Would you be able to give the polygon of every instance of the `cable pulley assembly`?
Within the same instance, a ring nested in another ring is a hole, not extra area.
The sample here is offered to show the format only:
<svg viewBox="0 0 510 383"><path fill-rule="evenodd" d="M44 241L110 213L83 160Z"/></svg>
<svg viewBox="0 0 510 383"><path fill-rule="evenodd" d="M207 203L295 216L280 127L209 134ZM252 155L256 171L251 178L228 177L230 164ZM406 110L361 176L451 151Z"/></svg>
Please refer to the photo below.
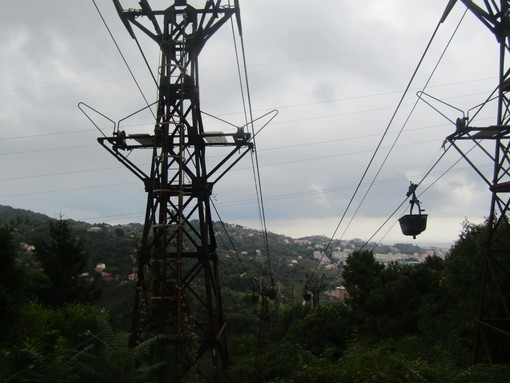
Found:
<svg viewBox="0 0 510 383"><path fill-rule="evenodd" d="M421 213L425 210L421 208L421 203L417 198L415 193L418 185L411 183L408 191L406 195L408 197L412 197L409 201L411 205L410 210L410 214L405 215L400 218L399 221L402 233L407 236L413 236L413 239L416 239L416 236L421 233L426 229L427 223L427 219L428 215ZM413 209L416 204L418 210L418 214L413 214Z"/></svg>

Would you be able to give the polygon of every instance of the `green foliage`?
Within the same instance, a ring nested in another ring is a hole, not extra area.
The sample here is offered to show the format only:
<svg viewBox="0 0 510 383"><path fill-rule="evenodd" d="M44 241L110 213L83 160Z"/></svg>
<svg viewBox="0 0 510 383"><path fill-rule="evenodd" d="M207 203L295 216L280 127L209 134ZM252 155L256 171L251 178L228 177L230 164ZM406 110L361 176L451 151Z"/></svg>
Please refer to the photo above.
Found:
<svg viewBox="0 0 510 383"><path fill-rule="evenodd" d="M34 302L30 302L22 307L13 330L13 337L16 341L2 357L0 372L2 376L17 376L21 374L27 379L33 379L37 381L66 381L63 377L67 377L66 365L61 359L68 357L73 354L72 350L78 350L85 344L91 333L98 330L98 318L107 315L95 306L76 304L68 305L58 308L46 307ZM55 375L54 379L44 380L60 368L61 377Z"/></svg>
<svg viewBox="0 0 510 383"><path fill-rule="evenodd" d="M12 326L14 323L12 319L17 317L23 298L23 285L22 274L15 262L15 258L17 254L17 249L14 242L11 228L6 226L0 229L0 321L0 345L9 339Z"/></svg>
<svg viewBox="0 0 510 383"><path fill-rule="evenodd" d="M468 298L471 302L478 299L481 271L483 251L486 239L486 229L485 225L476 225L465 222L461 233L458 240L450 250L445 261L446 272L445 279L445 283L448 291L456 297L461 297Z"/></svg>
<svg viewBox="0 0 510 383"><path fill-rule="evenodd" d="M339 362L339 370L338 381L342 382L365 383L469 383L509 382L510 366L497 366L479 365L466 368L458 365L451 354L440 346L424 347L422 340L416 337L408 337L398 340L390 339L382 340L374 344L357 340L352 343L345 353L343 358Z"/></svg>
<svg viewBox="0 0 510 383"><path fill-rule="evenodd" d="M335 364L329 362L315 356L310 352L299 347L288 343L274 344L265 352L259 353L239 361L230 369L228 382L258 383L269 382L321 383L332 382L338 382L338 376L339 372Z"/></svg>
<svg viewBox="0 0 510 383"><path fill-rule="evenodd" d="M385 304L383 295L383 278L382 273L384 266L378 263L373 256L371 251L366 250L364 251L355 251L348 257L342 274L344 281L344 285L348 294L348 298L346 301L351 311L354 323L363 328L366 333L372 336L377 335L377 314L383 309Z"/></svg>
<svg viewBox="0 0 510 383"><path fill-rule="evenodd" d="M293 305L291 306L282 306L279 315L278 320L273 322L271 332L271 336L273 340L278 341L283 340L286 335L288 334L289 330L296 322L300 321L308 315L311 311L310 305Z"/></svg>
<svg viewBox="0 0 510 383"><path fill-rule="evenodd" d="M56 306L60 306L66 303L74 301L83 302L91 302L95 300L99 294L98 286L92 286L90 282L82 278L81 275L84 271L87 264L87 255L81 243L75 236L67 221L63 219L49 222L49 230L48 237L40 241L36 246L35 254L44 272L48 278L47 283L41 286L39 297L42 302Z"/></svg>
<svg viewBox="0 0 510 383"><path fill-rule="evenodd" d="M342 274L344 281L344 285L349 295L348 301L353 308L362 309L370 298L370 292L380 288L382 284L382 273L384 266L378 263L375 259L372 252L368 250L362 251L355 251L348 257Z"/></svg>
<svg viewBox="0 0 510 383"><path fill-rule="evenodd" d="M77 371L80 377L80 381L103 382L108 383L112 382L133 383L137 383L158 381L157 376L157 371L164 366L165 362L161 361L165 356L161 356L154 360L150 360L151 352L155 345L159 343L163 340L163 336L157 336L143 342L134 347L130 348L125 345L119 343L108 323L102 322L100 332L91 335L90 341L85 349L77 353L74 359Z"/></svg>
<svg viewBox="0 0 510 383"><path fill-rule="evenodd" d="M68 339L73 344L77 345L85 341L88 337L89 332L98 332L98 318L107 318L107 313L98 307L93 305L76 303L67 305L57 308L48 307L35 302L29 302L22 307L20 314L13 329L13 333L18 342L26 342L34 344L40 344L44 351L50 350L53 346L58 338L61 337Z"/></svg>
<svg viewBox="0 0 510 383"><path fill-rule="evenodd" d="M158 381L154 377L163 364L160 360L148 361L151 351L155 344L161 341L161 337L155 337L132 348L128 348L125 341L119 341L113 331L106 313L94 306L78 304L68 305L58 308L48 308L32 302L25 307L16 329L18 342L9 350L3 353L0 363L0 375L4 382L118 382L126 383Z"/></svg>
<svg viewBox="0 0 510 383"><path fill-rule="evenodd" d="M413 244L405 243L396 243L398 244L394 244L394 247L398 249L401 253L406 254L412 255L415 253L420 253L420 248L417 246Z"/></svg>
<svg viewBox="0 0 510 383"><path fill-rule="evenodd" d="M399 337L418 334L421 330L425 333L437 316L444 312L447 303L444 298L444 292L441 286L442 270L444 268L443 261L437 257L428 259L424 262L414 266L391 263L386 266L377 263L369 250L362 252L354 252L347 260L343 274L345 287L349 295L347 302L355 325L363 335L374 338L387 337ZM437 333L431 333L430 338L436 337Z"/></svg>
<svg viewBox="0 0 510 383"><path fill-rule="evenodd" d="M508 276L508 250L510 246L510 228L508 223L503 222L495 228L490 228L490 222L480 225L464 223L464 229L456 243L452 248L446 261L445 283L448 288L455 310L451 311L451 317L461 325L456 328L451 331L461 336L465 333L473 333L475 326L473 318L480 318L491 321L496 318L508 318L508 308L510 304L510 280ZM482 327L481 335L490 346L478 354L479 361L510 363L510 338L503 336L497 331L492 331ZM489 231L494 229L489 245ZM480 294L483 294L483 306L480 303ZM484 284L483 293L481 292L482 280ZM486 268L487 273L483 275Z"/></svg>
<svg viewBox="0 0 510 383"><path fill-rule="evenodd" d="M111 282L101 283L101 295L95 303L100 307L104 307L109 314L113 326L116 331L121 331L126 332L130 331L132 315L132 310L135 292L136 281Z"/></svg>
<svg viewBox="0 0 510 383"><path fill-rule="evenodd" d="M346 347L346 343L352 332L352 325L345 305L340 303L320 307L316 310L311 312L300 320L295 320L289 327L285 340L290 343L297 345L317 356L334 360L341 356Z"/></svg>
<svg viewBox="0 0 510 383"><path fill-rule="evenodd" d="M273 324L272 341L266 349L246 354L237 360L231 375L232 381L293 382L304 376L310 381L320 378L324 381L347 382L420 382L424 383L495 382L508 382L510 368L509 364L469 366L474 339L473 326L478 299L480 262L485 239L485 226L466 224L458 241L444 260L436 256L429 257L423 262L414 266L391 263L385 266L377 263L370 251L356 251L347 260L343 274L344 284L349 295L345 306L337 305L325 306L314 312L299 306L293 306L282 311L277 322ZM285 361L277 355L286 355ZM500 244L506 240L501 235ZM307 365L305 372L301 365Z"/></svg>
<svg viewBox="0 0 510 383"><path fill-rule="evenodd" d="M220 247L221 286L232 367L227 382L380 382L481 383L510 381L509 364L469 366L474 338L474 321L479 300L480 274L486 242L486 226L466 223L458 240L445 259L430 257L418 265L378 264L370 251L356 251L347 259L343 276L349 297L344 305L328 302L316 310L289 302L305 283L301 279L309 267L315 266L310 249L273 234L269 236L275 273L288 300L271 305L271 333L266 347L257 349L260 303L252 301L255 279L265 267L265 255L258 254L260 232L230 225L229 230L238 251L247 250L241 267L235 255ZM48 233L36 232L33 225L20 225L17 231L0 230L0 336L0 381L5 382L159 382L175 375L175 362L167 351L171 348L163 339L154 338L133 348L125 347L127 335L115 333L129 329L135 283L129 281L103 282L104 294L95 306L76 303L95 299L87 289L92 286L79 275L101 261L107 264L107 269L125 276L132 271L132 255L139 235L139 226L112 227L98 224L96 231L88 231L88 224L57 220L50 223ZM37 244L37 261L27 253L19 254L16 242L30 242L37 237L42 240ZM205 377L193 371L184 379L186 383L206 382L212 371L204 368ZM40 303L26 302L24 291L39 291ZM498 240L501 247L510 248L507 233L501 232ZM395 247L411 254L419 249L415 246L402 244ZM496 296L494 290L488 289L487 303L492 303ZM210 367L207 353L198 363ZM202 294L202 286L194 286L198 295Z"/></svg>
<svg viewBox="0 0 510 383"><path fill-rule="evenodd" d="M88 231L84 228L77 229L76 232L80 237L81 242L84 248L86 248L89 255L89 261L88 266L92 268L99 263L105 263L109 272L113 272L125 278L128 275L133 272L133 267L134 263L132 257L136 250L141 233L137 232L138 227L136 226L131 231L129 227L124 228L116 227L103 227L99 226L100 232Z"/></svg>

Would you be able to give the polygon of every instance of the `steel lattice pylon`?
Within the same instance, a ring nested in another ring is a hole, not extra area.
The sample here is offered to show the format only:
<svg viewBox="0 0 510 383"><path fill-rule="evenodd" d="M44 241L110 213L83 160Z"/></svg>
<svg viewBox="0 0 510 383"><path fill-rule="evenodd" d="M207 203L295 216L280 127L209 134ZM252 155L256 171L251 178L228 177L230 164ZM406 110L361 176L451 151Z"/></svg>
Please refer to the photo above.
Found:
<svg viewBox="0 0 510 383"><path fill-rule="evenodd" d="M137 271L138 275L130 341L131 346L156 335L163 335L168 341L166 350L175 368L174 377L180 378L206 354L210 352L213 372L217 377L218 370L228 365L225 328L219 282L218 259L210 205L210 198L214 184L221 178L247 153L253 149L249 134L240 126L235 133L205 132L202 120L199 97L198 57L206 42L228 20L240 11L236 1L233 6L221 1L202 1L204 7L199 9L188 4L187 0L176 0L165 10L153 10L147 0L139 1L140 9L124 9L118 0L113 0L119 15L131 36L136 39L135 30L140 30L160 46L161 60L159 70L157 112L153 134L127 134L117 127L111 137L101 137L97 141L143 181L147 194L147 206L142 243L137 256ZM131 152L138 149L152 152L150 174L146 173L127 157ZM209 171L206 165L206 149L210 147L222 148L225 154Z"/></svg>
<svg viewBox="0 0 510 383"><path fill-rule="evenodd" d="M491 192L491 203L487 226L487 234L482 271L482 282L480 302L477 320L477 334L473 360L478 363L485 354L484 361L492 362L508 361L510 353L510 249L503 239L510 236L509 214L510 210L510 146L510 67L508 63L510 30L509 0L484 1L482 6L470 0L460 0L495 36L500 47L499 82L497 100L497 120L494 126L472 127L468 118L458 119L456 132L446 138L462 155L487 184ZM491 176L485 175L476 164L471 149L473 142L479 151L483 153L494 163ZM447 10L451 9L456 1L450 1ZM469 151L462 143L470 143Z"/></svg>

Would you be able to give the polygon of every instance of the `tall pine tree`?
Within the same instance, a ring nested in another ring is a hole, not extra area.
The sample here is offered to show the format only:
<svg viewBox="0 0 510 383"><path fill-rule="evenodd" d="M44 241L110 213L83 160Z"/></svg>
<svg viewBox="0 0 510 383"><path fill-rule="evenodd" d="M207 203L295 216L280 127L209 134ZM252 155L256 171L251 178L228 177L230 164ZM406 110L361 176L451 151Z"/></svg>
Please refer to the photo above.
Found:
<svg viewBox="0 0 510 383"><path fill-rule="evenodd" d="M49 232L48 237L39 242L36 246L35 254L44 272L48 278L45 284L40 291L40 298L42 302L54 306L60 306L66 303L73 302L92 302L98 297L98 288L88 281L81 277L87 264L88 257L81 243L74 235L68 221L61 218L57 220L49 222Z"/></svg>
<svg viewBox="0 0 510 383"><path fill-rule="evenodd" d="M7 341L9 337L11 327L15 323L15 319L21 306L23 295L22 274L16 264L15 259L17 253L17 249L12 234L12 228L6 226L0 229L0 345Z"/></svg>

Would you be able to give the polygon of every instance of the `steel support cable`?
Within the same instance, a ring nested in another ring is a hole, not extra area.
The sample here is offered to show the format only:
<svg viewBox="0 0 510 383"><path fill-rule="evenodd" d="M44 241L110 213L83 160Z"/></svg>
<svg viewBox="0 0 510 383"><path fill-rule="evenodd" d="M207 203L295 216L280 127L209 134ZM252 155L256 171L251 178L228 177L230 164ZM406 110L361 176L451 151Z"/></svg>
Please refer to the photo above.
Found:
<svg viewBox="0 0 510 383"><path fill-rule="evenodd" d="M373 238L395 214L407 201L407 197L406 197L376 231L363 245L360 249L362 251ZM459 158L449 167L443 172L425 189L420 193L418 197L422 196L426 192L445 175L453 169L463 158ZM423 182L433 169L439 162L443 158L446 153L451 147L451 144L443 153L438 159L427 173L423 177L418 184L419 185ZM331 277L330 281L333 281L341 272L340 270ZM475 144L467 153L471 152L476 146ZM382 239L376 244L379 245ZM393 226L397 221L395 222L390 229L390 231Z"/></svg>
<svg viewBox="0 0 510 383"><path fill-rule="evenodd" d="M389 221L402 205L401 203L395 210L396 211L392 212L388 220L385 221L376 231L365 243L361 248L362 250L377 233L378 231L382 230L382 227ZM394 221L394 222L390 227L388 230L378 242L376 246L377 247L391 230L392 230L397 221ZM427 190L441 178L447 173L443 171L440 175L430 186L425 189L425 191ZM436 155L434 155L433 159L427 168L431 167L434 162L434 158L436 158ZM450 169L454 167L459 161L457 161L454 165L449 168ZM442 149L444 152L444 147L439 149L439 153ZM420 193L418 197L419 197L425 192L423 191L424 192ZM406 179L411 178L413 177L406 177ZM404 214L402 213L399 215L401 216ZM430 176L430 171L429 174Z"/></svg>
<svg viewBox="0 0 510 383"><path fill-rule="evenodd" d="M461 162L464 159L462 158L457 159L454 163L443 172L429 185L417 196L420 197L425 193L433 186L444 176L448 173L452 171L453 168ZM385 222L374 234L363 246L362 248L366 246L369 242L381 229L388 220L385 221ZM467 156L470 152L478 146L474 144L466 153ZM430 170L421 180L418 185L420 185L430 173ZM381 238L381 240L377 243L380 244L381 242L389 232L389 231ZM397 221L395 221L389 230L396 224ZM446 150L450 149L452 145L450 145ZM432 168L439 162L440 158ZM396 211L391 214L394 215Z"/></svg>
<svg viewBox="0 0 510 383"><path fill-rule="evenodd" d="M245 76L244 80L246 84L246 99L245 96L245 91L243 85L243 79L237 42L233 20L231 19L232 34L239 82L240 86L243 109L245 120L245 126L251 125L253 145L253 151L251 155L252 167L259 217L263 233L263 241L268 262L271 280L273 282L273 275L268 242L267 231L267 227L265 223L265 216L260 177L254 127L253 120L253 114L250 95L245 51L244 46L244 42L241 32L240 35L240 39L244 71ZM254 154L255 152L255 162L254 159Z"/></svg>
<svg viewBox="0 0 510 383"><path fill-rule="evenodd" d="M420 197L426 192L434 185L445 175L453 169L462 159L463 158L460 158L454 163L445 171L438 177L426 188L417 196ZM376 248L380 244L393 228L398 221L399 220L395 220L388 230L386 232L380 239L377 243ZM372 238L376 235L378 231L382 229L382 227L381 226L374 234L363 246L362 248L366 246ZM403 211L400 215L401 216L403 215ZM476 146L473 146L472 150ZM394 215L396 211L395 212L391 214Z"/></svg>
<svg viewBox="0 0 510 383"><path fill-rule="evenodd" d="M420 197L426 192L445 175L453 169L463 158L460 158L452 164L449 168L442 173L425 189L417 196ZM489 96L483 103L477 106L479 108L475 114L472 118L476 117L476 116L486 104L492 100L493 94L498 90L498 86ZM367 241L362 247L363 249L370 241L382 228L386 223L389 219L388 218L381 226ZM397 221L395 221L388 230L382 238L378 241L377 246L378 246L395 225ZM478 145L474 145L466 152L466 156L469 153ZM392 213L392 217L398 209L398 208ZM433 109L437 111L434 107ZM450 145L448 149L452 146ZM423 178L421 182L419 183L423 182ZM439 114L443 115L442 113Z"/></svg>
<svg viewBox="0 0 510 383"><path fill-rule="evenodd" d="M471 118L472 121L488 103L493 100L493 97L499 88L498 85L487 98L484 102L476 106L470 110L478 108L474 115ZM453 164L423 191L419 194L418 198L425 193L429 189L454 167L463 159L460 158ZM391 217L391 215L372 236L367 241L362 247L363 249L370 241L382 228L387 222ZM425 102L440 114L447 119L452 123L452 121L437 109L427 102ZM378 244L383 240L396 223L396 220L386 233L380 240ZM466 153L467 156L470 152L478 145L473 145ZM467 8L462 17L461 22L467 12ZM429 95L429 96L438 101L442 102L442 101L433 97ZM445 104L455 109L460 110L448 104ZM392 213L392 217L394 215L396 211ZM424 180L422 179L420 183ZM398 210L399 208L395 209Z"/></svg>
<svg viewBox="0 0 510 383"><path fill-rule="evenodd" d="M407 125L417 106L421 98L418 97L408 115L387 153L360 202L359 203L355 211L343 232L340 238L341 240L343 238L357 214L363 204L371 189L392 152L403 131ZM466 9L453 32L441 54L427 80L422 88L421 92L425 92L437 69L448 49L460 26L466 15L468 10Z"/></svg>
<svg viewBox="0 0 510 383"><path fill-rule="evenodd" d="M135 38L134 39L138 47L144 61L155 84L158 91L159 91L159 85L157 80L148 61L142 48L135 34ZM160 51L160 56L161 54L161 49Z"/></svg>
<svg viewBox="0 0 510 383"><path fill-rule="evenodd" d="M364 244L360 249L361 251L373 238L386 224L396 213L408 199L407 196L397 207L376 231ZM420 186L423 182L437 165L444 157L448 151L451 147L451 145L446 148L442 154L435 162L432 166L422 178L418 183L417 186ZM426 190L427 190L441 178L451 169L460 162L461 158L460 157L457 161L438 177ZM424 192L419 195L421 196Z"/></svg>
<svg viewBox="0 0 510 383"><path fill-rule="evenodd" d="M234 23L231 17L230 21L231 25L233 42L236 61L236 64L241 95L243 110L244 115L245 119L245 124L247 127L249 123L248 118L246 103L243 84L241 67L240 62L235 32ZM229 4L230 6L230 2L229 0Z"/></svg>
<svg viewBox="0 0 510 383"><path fill-rule="evenodd" d="M453 169L463 158L460 158L454 163L438 177L424 190L417 196L420 197L426 192L445 175ZM487 104L488 103L493 100L493 96L499 88L498 85L487 98L484 102L476 106L470 110L477 108L478 109L470 120L474 119ZM361 249L365 247L370 241L382 228L401 206L401 204L392 214L381 226L367 241L362 247ZM397 221L395 221L388 230L385 234L379 241L377 244L377 247L395 225ZM426 103L430 106L444 117L448 119L444 114L440 112L430 104ZM466 153L467 156L470 152L478 145L474 144ZM450 145L448 149L452 146ZM424 180L422 179L420 183ZM453 107L454 109L458 108Z"/></svg>
<svg viewBox="0 0 510 383"><path fill-rule="evenodd" d="M256 149L253 150L255 151L251 153L252 171L254 179L259 218L261 222L263 237L263 241L264 249L266 254L271 282L275 281L274 280L272 264L269 248L264 206L262 193L260 181L260 177L259 166L256 155Z"/></svg>
<svg viewBox="0 0 510 383"><path fill-rule="evenodd" d="M236 257L240 264L243 272L246 274L254 291L259 291L259 287L255 281L251 276L244 264L234 244L225 224L220 215L218 210L215 205L214 201L210 197L210 201L216 214L225 233L230 243L230 245L234 251L236 255ZM225 249L227 247L224 242ZM220 238L223 243L223 240L220 236Z"/></svg>
<svg viewBox="0 0 510 383"><path fill-rule="evenodd" d="M246 96L249 116L246 124L251 126L253 146L252 156L252 164L255 182L256 193L259 206L259 213L262 227L264 244L268 262L269 271L272 284L274 281L273 270L269 248L266 217L263 196L261 181L260 169L256 144L253 114L250 91L249 84L244 41L242 34L240 34L240 42L244 73L245 77L244 79L246 86Z"/></svg>
<svg viewBox="0 0 510 383"><path fill-rule="evenodd" d="M92 1L99 15L109 34L121 57L129 72L139 91L150 110L152 115L156 120L156 116L150 107L150 104L144 94L134 74L129 65L118 44L100 10L97 5L95 0Z"/></svg>
<svg viewBox="0 0 510 383"><path fill-rule="evenodd" d="M411 77L385 129L381 138L362 175L354 192L349 201L347 206L342 215L328 243L311 275L312 277L318 269L328 248L329 248L349 209L363 182L385 138L387 133L393 122L415 78L420 67L424 60L442 22L442 20L440 20L437 25Z"/></svg>

